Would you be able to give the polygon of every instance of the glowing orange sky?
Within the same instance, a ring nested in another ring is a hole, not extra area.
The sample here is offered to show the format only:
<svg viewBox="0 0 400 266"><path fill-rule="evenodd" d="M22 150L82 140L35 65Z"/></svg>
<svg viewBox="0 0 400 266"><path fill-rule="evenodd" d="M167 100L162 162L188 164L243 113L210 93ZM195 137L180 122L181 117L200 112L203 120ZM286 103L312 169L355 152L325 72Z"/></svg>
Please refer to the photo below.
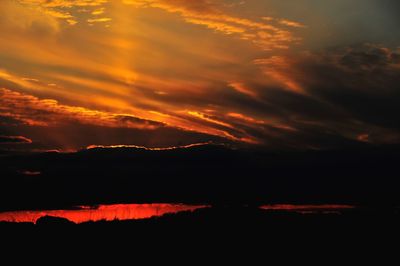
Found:
<svg viewBox="0 0 400 266"><path fill-rule="evenodd" d="M0 2L0 110L1 122L0 135L21 136L32 139L34 143L45 142L35 130L48 127L57 128L81 125L111 129L123 129L155 131L170 128L183 133L177 137L185 144L191 142L182 135L201 134L191 138L199 142L215 140L254 145L275 145L282 142L289 146L317 147L327 138L344 139L357 142L393 142L399 139L398 129L370 120L368 116L336 102L338 97L324 94L323 86L336 82L335 86L344 87L339 93L347 94L346 90L377 98L377 87L386 86L383 97L390 97L394 93L391 87L397 81L393 73L399 73L398 49L383 36L371 30L371 39L380 37L380 45L373 44L361 45L361 53L382 54L385 64L375 63L381 70L360 66L360 72L343 65L343 58L357 56L358 50L348 46L355 42L365 43L369 37L347 40L346 28L329 21L329 12L349 4L341 0L323 7L310 1L308 9L302 8L306 0L290 5L273 0L265 1L201 0L5 0ZM380 27L390 27L390 17L383 11L379 11L374 0L364 2L364 14L351 18L360 20L368 14L370 18L385 24ZM123 144L143 145L139 140L115 137L112 141L91 143L87 140L81 143L100 145ZM344 47L340 51L326 52L327 43ZM76 142L57 132L58 143ZM351 22L347 14L343 13L338 20ZM323 134L322 140L314 142L313 134ZM70 144L52 148L78 147L78 143ZM177 145L165 140L165 145ZM348 26L349 30L358 30L353 26ZM379 83L383 78L387 84ZM358 0L351 5L360 4Z"/></svg>

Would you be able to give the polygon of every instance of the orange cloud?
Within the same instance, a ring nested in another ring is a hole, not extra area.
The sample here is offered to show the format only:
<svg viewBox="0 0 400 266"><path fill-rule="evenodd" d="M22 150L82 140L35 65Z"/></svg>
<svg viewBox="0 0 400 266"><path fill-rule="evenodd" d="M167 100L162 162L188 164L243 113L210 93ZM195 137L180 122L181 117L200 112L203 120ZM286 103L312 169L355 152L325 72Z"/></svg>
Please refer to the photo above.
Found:
<svg viewBox="0 0 400 266"><path fill-rule="evenodd" d="M0 91L0 115L4 117L10 117L25 124L33 126L53 126L60 124L71 122L107 127L135 128L142 129L154 129L165 126L163 123L142 119L132 115L124 114L119 114L95 110L79 107L59 104L56 100L50 99L40 99L34 96L21 93L2 88Z"/></svg>
<svg viewBox="0 0 400 266"><path fill-rule="evenodd" d="M79 7L98 6L108 2L110 0L17 0L20 2L24 4L29 4L42 5L46 7L57 8L64 8Z"/></svg>
<svg viewBox="0 0 400 266"><path fill-rule="evenodd" d="M22 31L26 33L36 34L39 33L54 33L59 32L60 26L57 18L62 17L66 19L70 19L70 16L66 13L61 14L61 13L56 11L50 12L42 12L41 10L33 9L28 9L14 1L8 0L2 0L0 3L0 30L2 33L2 35L14 34Z"/></svg>
<svg viewBox="0 0 400 266"><path fill-rule="evenodd" d="M124 128L154 130L163 127L168 126L185 131L197 132L213 136L220 137L233 141L255 144L259 142L244 131L216 118L196 111L187 111L182 116L181 112L166 114L154 111L149 111L146 119L129 114L107 112L74 106L64 105L53 99L40 99L34 96L13 91L4 88L0 90L0 116L11 118L25 125L32 126L46 127L50 126L55 127L70 123L78 123L86 125L91 125L114 128ZM149 119L154 118L154 120Z"/></svg>
<svg viewBox="0 0 400 266"><path fill-rule="evenodd" d="M281 28L279 24L294 26L299 26L302 24L287 20L283 20L279 23L272 24L229 15L221 9L223 8L216 3L203 0L194 1L174 0L123 0L124 3L132 5L138 8L144 8L148 7L164 9L168 12L180 14L186 22L199 25L203 25L218 32L229 35L234 34L240 35L240 39L249 40L263 49L267 50L276 49L287 49L290 44L298 42L300 38L294 36L292 32ZM262 35L257 33L262 31Z"/></svg>
<svg viewBox="0 0 400 266"><path fill-rule="evenodd" d="M207 114L202 113L197 111L187 111L187 114L195 118L200 121L201 127L204 127L204 122L206 127L208 127L204 133L222 137L235 141L240 142L252 144L260 144L259 140L251 136L239 127L234 126L227 122ZM191 124L196 126L195 120ZM187 120L191 120L188 117ZM199 132L201 132L198 128Z"/></svg>
<svg viewBox="0 0 400 266"><path fill-rule="evenodd" d="M304 28L307 27L303 24L298 22L292 21L285 19L281 19L279 22L280 24L285 25L291 27L300 28Z"/></svg>
<svg viewBox="0 0 400 266"><path fill-rule="evenodd" d="M225 127L232 128L232 125L229 124L221 121L219 121L205 114L195 111L188 111L187 113L190 115L200 119L208 122L211 123Z"/></svg>
<svg viewBox="0 0 400 266"><path fill-rule="evenodd" d="M28 144L32 143L32 140L23 136L8 136L0 135L0 144Z"/></svg>
<svg viewBox="0 0 400 266"><path fill-rule="evenodd" d="M105 8L103 7L104 8L95 9L94 12L93 10L91 14L94 15L100 15L104 13L105 12Z"/></svg>
<svg viewBox="0 0 400 266"><path fill-rule="evenodd" d="M244 115L239 113L228 113L227 116L230 117L241 120L248 123L253 124L261 124L261 125L265 124L265 121L263 120L257 120L249 116Z"/></svg>
<svg viewBox="0 0 400 266"><path fill-rule="evenodd" d="M285 57L277 56L273 56L266 59L258 59L254 61L255 64L261 67L265 75L270 78L270 80L277 83L284 89L286 89L296 93L302 94L306 94L305 90L292 74L290 70L292 63L289 58Z"/></svg>
<svg viewBox="0 0 400 266"><path fill-rule="evenodd" d="M257 98L257 93L244 85L243 83L233 82L235 83L231 83L228 85L238 92L254 98Z"/></svg>
<svg viewBox="0 0 400 266"><path fill-rule="evenodd" d="M98 15L104 13L104 8L98 8L102 6L110 1L108 0L16 0L21 4L30 7L34 8L38 11L51 16L58 19L64 20L70 25L74 25L78 23L78 17L71 12L76 12L79 10L76 8L97 8L92 11L86 9L85 12L89 15ZM91 20L90 18L86 20ZM88 21L89 23L93 22ZM97 22L99 21L92 21Z"/></svg>
<svg viewBox="0 0 400 266"><path fill-rule="evenodd" d="M224 138L233 141L255 143L260 142L243 128L243 123L231 124L228 117L224 114L237 109L216 94L235 91L255 99L259 96L257 90L239 77L240 82L234 82L245 60L249 63L250 54L260 49L239 40L244 39L261 44L264 38L264 48L288 46L285 39L293 34L283 29L275 22L273 24L231 15L224 5L209 1L125 1L131 5L142 8L157 8L181 16L186 23L183 27L194 28L189 24L203 25L219 33L237 36L236 42L240 45L245 45L249 51L239 56L235 50L230 51L224 48L213 49L220 37L200 30L199 32L210 37L208 46L192 48L196 43L196 32L190 36L177 36L173 28L148 26L131 18L131 14L124 14L125 9L136 13L143 12L111 0L106 6L104 1L23 1L24 10L30 10L42 14L57 22L61 30L57 36L46 36L26 38L20 34L6 37L0 44L0 51L7 51L7 55L20 64L16 67L0 72L1 78L14 84L5 83L4 87L26 92L22 95L39 95L43 97L72 103L68 105L36 98L33 102L39 102L40 115L30 115L22 110L12 116L29 125L46 126L68 121L111 127L141 127L130 121L133 125L125 125L114 114L128 114L119 116L131 116L150 121L158 121L163 124L186 131L191 131ZM59 21L69 19L81 22L83 18L87 23L106 22L110 18L118 27L105 31L80 25L67 28ZM215 115L208 113L204 103L209 96L218 101ZM80 7L85 7L85 13L77 19L76 15ZM50 110L51 114L45 119L41 117ZM170 18L171 14L164 14L163 21ZM158 19L151 16L154 10L149 10L150 19ZM11 116L12 111L8 111L1 114ZM109 11L111 5L115 13ZM274 43L271 47L266 41Z"/></svg>
<svg viewBox="0 0 400 266"><path fill-rule="evenodd" d="M105 22L109 22L113 20L110 18L94 18L92 19L91 19L86 20L90 23Z"/></svg>

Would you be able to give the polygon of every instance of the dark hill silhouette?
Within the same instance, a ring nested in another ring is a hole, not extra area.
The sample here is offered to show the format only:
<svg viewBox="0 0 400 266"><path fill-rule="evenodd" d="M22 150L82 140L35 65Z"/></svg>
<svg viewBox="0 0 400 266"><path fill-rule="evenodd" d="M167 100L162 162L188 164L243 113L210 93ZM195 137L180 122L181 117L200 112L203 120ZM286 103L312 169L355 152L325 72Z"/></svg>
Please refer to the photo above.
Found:
<svg viewBox="0 0 400 266"><path fill-rule="evenodd" d="M149 150L137 148L97 148L71 153L45 153L2 156L0 163L0 191L1 203L0 210L68 208L72 206L113 203L170 202L180 203L221 204L244 204L257 205L265 203L310 203L314 204L323 203L393 206L400 204L398 165L400 161L400 146L365 147L352 150L323 151L269 152L247 149L236 150L225 146L215 145L204 145L195 147L167 150ZM41 173L33 176L26 175L27 172Z"/></svg>
<svg viewBox="0 0 400 266"><path fill-rule="evenodd" d="M396 244L400 236L399 223L399 216L389 212L374 212L362 210L354 210L341 215L333 214L318 214L304 215L282 211L274 212L265 212L255 208L225 207L221 206L216 208L179 213L151 219L131 221L94 222L72 225L63 221L59 224L53 220L45 226L38 226L31 223L0 223L0 232L4 243L3 254L8 255L7 249L14 251L13 258L16 250L23 256L33 251L35 256L47 252L54 254L62 253L63 258L72 258L76 261L82 261L81 253L75 257L75 250L81 252L92 262L97 260L103 262L109 257L114 263L120 257L125 262L137 259L138 254L145 254L144 259L153 261L155 256L163 262L169 259L175 263L183 258L185 262L194 258L198 261L239 261L246 263L277 260L281 262L286 259L306 262L315 261L319 264L323 261L348 261L353 258L358 262L363 259L370 260L372 254L381 261L385 259L395 261L397 253ZM27 256L31 262L33 256Z"/></svg>

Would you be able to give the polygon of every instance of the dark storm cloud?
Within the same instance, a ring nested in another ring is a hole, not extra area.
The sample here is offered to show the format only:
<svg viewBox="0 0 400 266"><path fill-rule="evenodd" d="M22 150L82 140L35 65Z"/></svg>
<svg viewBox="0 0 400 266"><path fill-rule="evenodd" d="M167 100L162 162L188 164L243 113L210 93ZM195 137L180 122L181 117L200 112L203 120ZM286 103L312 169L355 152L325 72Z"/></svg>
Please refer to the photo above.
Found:
<svg viewBox="0 0 400 266"><path fill-rule="evenodd" d="M400 112L400 76L399 51L377 45L366 44L349 47L337 48L318 53L305 53L280 58L285 62L273 65L260 65L265 71L265 75L270 78L277 76L281 78L275 85L260 83L247 83L248 87L252 89L258 97L254 97L228 89L215 90L215 96L210 98L209 103L221 111L213 114L212 119L229 124L243 135L251 136L266 145L279 146L328 148L362 144L362 142L381 143L399 142L400 138L400 125L397 117ZM250 120L239 122L223 114L231 110L237 110L251 117L260 118L264 123L258 124ZM304 91L294 91L285 84L295 84ZM197 103L193 97L193 105L202 105L201 99ZM228 128L229 133L236 134L234 130Z"/></svg>
<svg viewBox="0 0 400 266"><path fill-rule="evenodd" d="M370 45L365 46L352 48L348 48L346 52L342 55L339 54L339 62L340 64L348 67L353 70L370 70L372 69L383 68L400 63L400 54L387 48L378 46Z"/></svg>
<svg viewBox="0 0 400 266"><path fill-rule="evenodd" d="M362 47L349 48L343 53L331 55L327 58L332 62L323 62L322 64L310 65L309 72L313 75L312 79L317 80L314 84L310 84L309 89L310 93L335 107L348 113L349 117L362 122L399 131L400 125L397 115L400 111L400 66L397 58L399 54L386 48L367 45ZM318 74L321 74L322 79L318 80Z"/></svg>

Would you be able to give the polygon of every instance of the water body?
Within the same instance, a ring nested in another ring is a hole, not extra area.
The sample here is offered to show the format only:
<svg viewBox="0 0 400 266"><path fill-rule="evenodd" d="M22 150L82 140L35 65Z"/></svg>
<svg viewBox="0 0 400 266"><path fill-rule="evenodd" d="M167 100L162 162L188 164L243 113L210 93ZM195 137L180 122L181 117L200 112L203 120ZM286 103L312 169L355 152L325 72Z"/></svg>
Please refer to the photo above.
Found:
<svg viewBox="0 0 400 266"><path fill-rule="evenodd" d="M13 211L0 213L0 221L5 222L27 222L36 223L38 219L45 216L49 216L65 218L75 223L81 223L91 221L99 221L104 220L108 221L119 220L130 220L145 219L155 217L159 217L165 214L172 214L185 211L193 211L199 209L210 207L206 205L165 204L116 204L114 205L80 206L73 209L57 210ZM280 211L300 213L304 214L317 213L339 213L345 210L350 210L357 207L350 205L301 205L279 204L273 205L264 205L259 208L265 211Z"/></svg>
<svg viewBox="0 0 400 266"><path fill-rule="evenodd" d="M347 210L351 210L356 208L356 206L350 205L329 204L315 205L303 205L283 204L277 204L273 205L264 205L260 207L262 210L269 211L283 211L299 213L304 214L318 214L316 213L325 214L330 214L335 213L339 214L344 211Z"/></svg>
<svg viewBox="0 0 400 266"><path fill-rule="evenodd" d="M65 218L75 223L81 223L91 221L99 221L104 220L108 221L119 220L130 220L143 219L161 216L165 214L171 214L186 211L193 211L201 208L205 208L208 206L198 205L170 204L116 204L114 205L82 206L73 209L63 210L49 210L27 211L13 211L0 213L0 221L7 222L29 222L36 223L38 219L45 216L49 216Z"/></svg>

